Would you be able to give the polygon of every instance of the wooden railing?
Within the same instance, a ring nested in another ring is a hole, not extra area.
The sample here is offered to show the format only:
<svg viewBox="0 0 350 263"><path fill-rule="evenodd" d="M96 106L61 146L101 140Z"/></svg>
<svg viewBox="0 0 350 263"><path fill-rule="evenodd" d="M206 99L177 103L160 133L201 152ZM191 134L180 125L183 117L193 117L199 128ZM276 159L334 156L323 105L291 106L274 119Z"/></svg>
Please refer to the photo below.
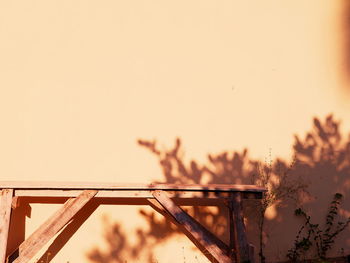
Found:
<svg viewBox="0 0 350 263"><path fill-rule="evenodd" d="M254 254L252 246L248 242L246 235L242 212L242 199L247 198L261 199L266 189L252 185L230 185L218 184L202 185L156 184L142 185L130 184L96 183L20 182L0 182L0 232L0 263L10 262L17 263L25 263L32 259L49 241L55 237L53 244L56 254L69 238L62 238L63 235L72 236L84 222L96 209L100 204L129 204L148 205L177 225L180 229L207 257L210 261L223 263L242 262L254 262ZM12 250L7 246L11 237L10 224L14 225L13 218L10 213L30 203L63 203L62 207L52 215L36 230L28 238L21 240ZM219 205L225 203L229 211L230 243L226 244L180 208L180 204L193 205ZM59 240L56 245L55 240Z"/></svg>

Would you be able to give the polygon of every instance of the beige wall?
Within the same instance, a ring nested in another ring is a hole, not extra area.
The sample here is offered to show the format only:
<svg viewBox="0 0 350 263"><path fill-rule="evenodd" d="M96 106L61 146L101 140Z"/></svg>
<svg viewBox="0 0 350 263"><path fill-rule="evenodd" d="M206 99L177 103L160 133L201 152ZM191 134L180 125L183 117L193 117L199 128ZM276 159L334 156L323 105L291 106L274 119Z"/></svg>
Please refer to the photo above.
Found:
<svg viewBox="0 0 350 263"><path fill-rule="evenodd" d="M342 121L342 131L350 132L350 91L345 68L347 55L346 45L348 40L344 36L344 7L341 1L297 0L229 1L1 1L0 6L0 167L1 180L21 180L147 182L163 178L156 159L135 143L138 138L154 138L169 146L177 135L183 139L187 158L194 158L204 162L207 154L228 150L240 150L247 146L252 157L263 159L271 147L274 157L291 158L294 133L303 134L310 128L312 118L332 113ZM52 262L86 262L84 253L101 239L102 224L101 216L104 212L124 224L128 230L144 224L135 207L102 207L98 211ZM155 248L159 262L181 262L183 249L194 258L190 243L182 238L169 244L169 250ZM33 212L42 211L34 204L32 217L28 222L27 234L39 223L43 216ZM345 245L349 252L350 242L348 238Z"/></svg>

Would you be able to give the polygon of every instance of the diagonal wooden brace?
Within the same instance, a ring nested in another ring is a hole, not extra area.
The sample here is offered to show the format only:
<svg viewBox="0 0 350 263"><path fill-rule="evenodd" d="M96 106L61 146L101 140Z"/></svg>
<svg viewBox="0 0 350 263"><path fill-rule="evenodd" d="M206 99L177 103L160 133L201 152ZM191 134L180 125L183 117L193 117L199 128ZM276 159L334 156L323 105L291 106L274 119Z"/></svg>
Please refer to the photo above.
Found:
<svg viewBox="0 0 350 263"><path fill-rule="evenodd" d="M152 193L154 197L165 210L165 211L171 215L178 224L182 225L185 229L196 241L198 243L209 252L212 257L218 262L223 263L232 263L233 261L226 254L217 244L210 234L203 230L203 226L200 226L198 222L191 217L171 200L164 191L160 190L156 190Z"/></svg>
<svg viewBox="0 0 350 263"><path fill-rule="evenodd" d="M161 214L171 222L181 229L182 232L193 242L197 241L193 239L191 234L180 224L173 218L171 214L170 214L161 206L159 202L154 199L148 199L149 202L151 207L156 211ZM217 246L222 250L223 250L226 255L229 255L231 252L229 246L228 246L221 240L212 233L196 220L192 217L189 215L193 221L197 224L200 229L208 235ZM200 249L200 250L205 248L202 247L198 248ZM196 246L201 244L199 244L197 242Z"/></svg>
<svg viewBox="0 0 350 263"><path fill-rule="evenodd" d="M5 263L8 238L9 229L11 213L11 207L13 195L13 189L4 189L0 191L0 263Z"/></svg>
<svg viewBox="0 0 350 263"><path fill-rule="evenodd" d="M58 210L47 220L30 236L19 246L18 251L18 257L12 263L26 263L36 255L44 245L60 231L87 203L97 194L98 190L85 190L77 197L68 199L64 205Z"/></svg>

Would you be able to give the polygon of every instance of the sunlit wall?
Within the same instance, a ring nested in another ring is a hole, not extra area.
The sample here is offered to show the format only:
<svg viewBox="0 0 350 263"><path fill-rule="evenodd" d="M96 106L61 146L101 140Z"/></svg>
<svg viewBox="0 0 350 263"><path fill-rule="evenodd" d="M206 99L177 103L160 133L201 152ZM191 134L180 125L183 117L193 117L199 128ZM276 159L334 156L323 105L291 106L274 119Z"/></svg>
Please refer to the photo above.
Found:
<svg viewBox="0 0 350 263"><path fill-rule="evenodd" d="M342 1L297 0L213 1L206 0L194 1L1 1L0 6L0 180L65 181L149 182L162 178L162 172L155 158L136 143L139 138L156 139L165 145L171 145L175 137L180 137L184 144L186 157L205 162L208 153L247 148L251 156L263 160L271 148L273 157L291 158L294 133L303 135L311 126L312 118L325 116L331 112L340 121L344 132L350 132L350 98L347 44L350 40L347 25L347 8ZM97 211L52 262L86 262L86 254L96 243L103 247L103 213L130 230L145 223L138 215L138 207L102 207ZM154 248L158 262L182 262L185 253L189 262L199 255L185 238L177 237L163 249ZM43 209L34 204L32 216L28 221L27 235L42 221L45 212L53 211L57 206ZM271 258L280 259L281 255L269 252ZM350 242L349 238L344 246L350 254Z"/></svg>

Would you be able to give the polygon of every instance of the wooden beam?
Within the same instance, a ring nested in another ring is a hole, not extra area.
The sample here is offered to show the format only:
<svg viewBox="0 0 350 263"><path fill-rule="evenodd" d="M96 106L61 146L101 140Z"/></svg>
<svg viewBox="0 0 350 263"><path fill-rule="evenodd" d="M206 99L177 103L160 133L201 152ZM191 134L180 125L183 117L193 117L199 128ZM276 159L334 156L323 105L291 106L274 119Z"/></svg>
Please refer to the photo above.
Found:
<svg viewBox="0 0 350 263"><path fill-rule="evenodd" d="M26 225L26 219L27 217L31 218L31 207L28 203L23 200L16 200L20 202L17 203L18 206L14 209L15 208L12 208L10 225L9 232L9 236L6 255L10 255L14 251L23 243L25 239ZM12 257L15 258L19 255L13 254ZM12 262L11 259L8 259L8 262Z"/></svg>
<svg viewBox="0 0 350 263"><path fill-rule="evenodd" d="M70 190L68 189L77 190L88 190L86 189L95 190L144 190L148 191L153 190L164 190L189 191L212 192L233 192L237 191L244 192L264 192L267 190L265 188L254 185L223 184L210 184L206 185L200 184L176 184L162 183L140 184L113 183L75 182L27 182L5 181L0 181L0 189L10 188L13 189L59 189Z"/></svg>
<svg viewBox="0 0 350 263"><path fill-rule="evenodd" d="M78 196L81 192L81 190L71 190L49 189L25 189L15 189L15 197L74 197ZM97 198L144 198L148 199L150 198L154 198L151 190L99 190L98 194L94 197ZM225 198L229 197L229 192L217 192L219 193L211 192L207 192L205 193L197 191L176 191L170 190L166 192L173 197L184 198L191 198L214 199Z"/></svg>
<svg viewBox="0 0 350 263"><path fill-rule="evenodd" d="M81 193L81 190L71 189L63 190L65 189L15 189L14 196L17 197L63 197L65 198L76 197ZM198 191L184 190L163 190L172 198L185 199L212 200L217 200L225 198L229 198L231 192L213 192L209 191L205 192ZM152 190L99 190L95 197L96 198L103 198L120 199L124 198L143 199L153 199ZM262 194L259 192L243 192L242 198L247 199L261 199Z"/></svg>
<svg viewBox="0 0 350 263"><path fill-rule="evenodd" d="M6 257L6 253L8 238L9 229L11 213L11 209L13 193L13 189L2 189L0 193L0 263L5 263Z"/></svg>
<svg viewBox="0 0 350 263"><path fill-rule="evenodd" d="M97 191L95 190L84 190L78 197L69 199L66 203L47 220L27 239L19 246L18 251L18 257L12 262L17 263L26 263L36 255L42 247L64 227L74 216L76 214L96 195Z"/></svg>
<svg viewBox="0 0 350 263"><path fill-rule="evenodd" d="M230 247L235 249L236 253L231 257L236 257L236 261L240 263L247 262L253 263L250 253L249 244L246 235L243 215L242 210L242 204L241 193L237 192L233 193L229 201L230 221Z"/></svg>
<svg viewBox="0 0 350 263"><path fill-rule="evenodd" d="M156 211L161 214L167 219L181 229L181 230L192 242L195 241L187 230L173 218L171 214L170 214L161 206L159 202L154 199L149 199L150 206ZM199 222L189 215L191 218L205 234L209 236L218 247L225 252L226 255L229 255L230 251L229 247L220 239L207 229L201 224ZM201 249L205 249L203 246Z"/></svg>
<svg viewBox="0 0 350 263"><path fill-rule="evenodd" d="M169 198L165 192L160 190L155 190L153 194L155 198L166 211L181 225L191 234L193 238L207 250L214 259L216 261L222 263L232 263L232 261L218 245L213 241L212 237L201 228L196 221L195 221L185 212L179 207Z"/></svg>
<svg viewBox="0 0 350 263"><path fill-rule="evenodd" d="M234 223L235 218L233 212L232 200L229 199L227 204L228 208L229 228L229 239L230 257L233 259L237 262L239 262L239 247L237 243L237 235L236 231L235 222Z"/></svg>
<svg viewBox="0 0 350 263"><path fill-rule="evenodd" d="M13 196L11 204L12 209L16 209L19 205L19 197Z"/></svg>

